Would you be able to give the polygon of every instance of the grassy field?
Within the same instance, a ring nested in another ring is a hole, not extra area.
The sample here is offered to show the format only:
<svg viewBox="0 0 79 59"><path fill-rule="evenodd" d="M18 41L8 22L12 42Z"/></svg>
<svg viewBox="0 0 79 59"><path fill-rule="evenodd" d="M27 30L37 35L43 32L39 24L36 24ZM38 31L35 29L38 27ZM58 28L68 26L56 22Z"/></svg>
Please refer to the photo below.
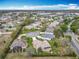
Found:
<svg viewBox="0 0 79 59"><path fill-rule="evenodd" d="M10 36L11 35L2 35L4 36L0 36L0 55L3 53L8 44L11 40L9 39L11 39Z"/></svg>
<svg viewBox="0 0 79 59"><path fill-rule="evenodd" d="M24 55L20 54L16 53L18 54L13 53L11 54L7 54L9 55L5 58L8 59L78 59L75 57L28 57Z"/></svg>

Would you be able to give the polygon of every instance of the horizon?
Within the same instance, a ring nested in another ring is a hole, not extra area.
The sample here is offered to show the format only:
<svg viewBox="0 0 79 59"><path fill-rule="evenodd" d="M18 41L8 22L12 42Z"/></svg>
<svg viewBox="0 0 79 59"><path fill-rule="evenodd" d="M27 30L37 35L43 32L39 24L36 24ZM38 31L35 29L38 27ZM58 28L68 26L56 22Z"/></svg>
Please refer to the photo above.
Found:
<svg viewBox="0 0 79 59"><path fill-rule="evenodd" d="M0 10L79 10L79 2L77 0L73 0L69 1L71 0L65 0L67 1L63 0L42 0L44 1L40 0L33 0L35 1L31 0L0 0Z"/></svg>

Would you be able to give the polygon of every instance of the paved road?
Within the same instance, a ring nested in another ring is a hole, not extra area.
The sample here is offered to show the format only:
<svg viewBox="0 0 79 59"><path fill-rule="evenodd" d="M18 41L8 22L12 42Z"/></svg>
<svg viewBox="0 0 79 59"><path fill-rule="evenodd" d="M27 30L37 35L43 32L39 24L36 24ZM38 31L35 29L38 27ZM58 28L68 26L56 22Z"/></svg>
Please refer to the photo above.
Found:
<svg viewBox="0 0 79 59"><path fill-rule="evenodd" d="M69 23L68 28L68 32L71 32L70 28L72 24L75 20L73 20Z"/></svg>
<svg viewBox="0 0 79 59"><path fill-rule="evenodd" d="M70 35L72 39L71 42L71 44L76 54L79 56L79 43L75 40L79 39L77 38L78 36L72 32L66 32L65 35Z"/></svg>
<svg viewBox="0 0 79 59"><path fill-rule="evenodd" d="M71 24L76 20L72 20L74 21L70 22L69 26L68 24L68 29L66 33L63 34L68 35L70 35L72 39L71 42L71 44L76 54L79 56L79 43L77 42L78 38L78 35L77 35L70 30L70 28Z"/></svg>

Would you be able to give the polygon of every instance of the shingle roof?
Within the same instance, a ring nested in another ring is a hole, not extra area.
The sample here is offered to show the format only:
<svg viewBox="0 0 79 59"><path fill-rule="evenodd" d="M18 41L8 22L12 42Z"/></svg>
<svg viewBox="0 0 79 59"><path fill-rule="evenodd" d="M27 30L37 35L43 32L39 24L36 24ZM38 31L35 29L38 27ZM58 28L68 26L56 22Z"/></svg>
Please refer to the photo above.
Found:
<svg viewBox="0 0 79 59"><path fill-rule="evenodd" d="M26 43L22 40L16 39L12 44L10 47L12 50L15 46L19 46L23 48L26 47Z"/></svg>

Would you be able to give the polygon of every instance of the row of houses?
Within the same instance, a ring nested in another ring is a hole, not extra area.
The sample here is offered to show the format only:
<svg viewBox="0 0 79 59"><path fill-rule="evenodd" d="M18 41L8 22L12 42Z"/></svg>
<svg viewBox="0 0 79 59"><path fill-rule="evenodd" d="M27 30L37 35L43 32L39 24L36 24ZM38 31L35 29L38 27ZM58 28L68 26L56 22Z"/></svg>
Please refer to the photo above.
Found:
<svg viewBox="0 0 79 59"><path fill-rule="evenodd" d="M32 28L37 29L39 29L40 25L41 27L41 23L42 22L38 21L36 22L35 22L29 25L25 26L25 28L32 29Z"/></svg>
<svg viewBox="0 0 79 59"><path fill-rule="evenodd" d="M32 42L33 46L36 50L37 52L39 48L43 51L49 52L51 49L51 47L49 43L48 44L48 40L50 40L54 38L54 34L53 33L39 32L29 32L31 33L22 34L14 41L10 47L10 50L14 52L17 51L18 53L18 51L22 52L23 50L27 48L28 45L27 42L22 39L22 36L31 37L33 41ZM28 40L27 38L26 40Z"/></svg>
<svg viewBox="0 0 79 59"><path fill-rule="evenodd" d="M21 24L24 19L24 17L27 17L25 16L20 16L20 13L15 13L9 12L11 13L3 13L1 17L0 15L0 32L11 32L15 30L16 30L16 26L19 24Z"/></svg>

